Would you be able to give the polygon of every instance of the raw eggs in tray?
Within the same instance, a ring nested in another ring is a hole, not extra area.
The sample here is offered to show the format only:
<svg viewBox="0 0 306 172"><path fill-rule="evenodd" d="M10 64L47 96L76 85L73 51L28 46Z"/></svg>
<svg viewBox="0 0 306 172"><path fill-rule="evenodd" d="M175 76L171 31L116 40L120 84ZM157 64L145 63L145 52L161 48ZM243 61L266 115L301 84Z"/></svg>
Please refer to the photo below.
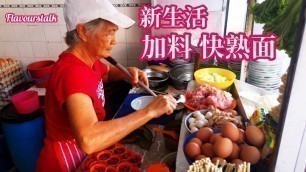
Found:
<svg viewBox="0 0 306 172"><path fill-rule="evenodd" d="M231 122L226 122L222 124L221 130L212 130L211 128L207 127L200 128L198 131L194 132L186 138L183 145L185 157L190 164L197 160L200 160L204 158L210 158L213 163L224 164L235 166L234 168L238 169L241 164L247 165L248 162L253 165L257 164L260 160L261 155L260 151L265 142L264 133L259 129L255 126L248 126L246 130L240 129L234 124Z"/></svg>

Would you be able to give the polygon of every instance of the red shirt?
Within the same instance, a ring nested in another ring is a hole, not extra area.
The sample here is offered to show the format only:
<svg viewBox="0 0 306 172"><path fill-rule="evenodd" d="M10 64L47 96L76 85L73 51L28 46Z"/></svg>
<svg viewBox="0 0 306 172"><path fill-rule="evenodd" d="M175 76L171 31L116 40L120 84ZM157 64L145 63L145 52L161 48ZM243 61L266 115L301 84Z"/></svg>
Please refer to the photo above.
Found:
<svg viewBox="0 0 306 172"><path fill-rule="evenodd" d="M98 59L94 64L92 69L72 54L68 53L62 53L59 57L59 59L53 67L49 80L48 87L46 92L45 119L47 136L45 140L45 144L41 152L38 162L37 171L50 171L54 170L67 171L74 171L75 167L77 167L85 155L77 146L74 139L74 135L68 117L67 111L62 108L63 105L69 96L75 93L83 93L87 95L91 98L96 113L99 120L103 120L105 116L104 103L105 103L104 96L104 91L102 78L108 71L108 67L100 61Z"/></svg>

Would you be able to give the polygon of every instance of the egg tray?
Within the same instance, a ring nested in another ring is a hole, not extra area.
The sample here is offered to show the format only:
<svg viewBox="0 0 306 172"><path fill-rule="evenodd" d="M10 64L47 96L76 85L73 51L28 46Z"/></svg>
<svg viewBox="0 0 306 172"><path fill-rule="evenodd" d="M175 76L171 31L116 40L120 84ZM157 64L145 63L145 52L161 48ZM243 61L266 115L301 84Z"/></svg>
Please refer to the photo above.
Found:
<svg viewBox="0 0 306 172"><path fill-rule="evenodd" d="M3 69L8 68L12 66L16 66L21 65L21 62L19 60L15 60L11 58L0 58L0 69Z"/></svg>
<svg viewBox="0 0 306 172"><path fill-rule="evenodd" d="M0 74L0 82L4 80L8 80L17 76L21 74L23 74L23 69L20 67L13 70L5 73Z"/></svg>
<svg viewBox="0 0 306 172"><path fill-rule="evenodd" d="M9 80L4 81L0 81L0 90L2 91L6 91L6 92L13 88L15 86L25 81L24 75L22 74L19 75L14 77Z"/></svg>

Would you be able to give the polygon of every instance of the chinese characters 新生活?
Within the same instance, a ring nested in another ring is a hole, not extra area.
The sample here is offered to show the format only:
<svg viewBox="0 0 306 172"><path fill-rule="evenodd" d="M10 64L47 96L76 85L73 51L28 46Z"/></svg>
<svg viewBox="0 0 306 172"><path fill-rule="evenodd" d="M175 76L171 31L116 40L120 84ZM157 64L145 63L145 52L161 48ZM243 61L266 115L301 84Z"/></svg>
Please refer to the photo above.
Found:
<svg viewBox="0 0 306 172"><path fill-rule="evenodd" d="M139 10L139 27L140 27L144 29L152 28L153 27L157 29L160 28L181 28L194 29L198 28L205 29L207 26L207 18L208 14L206 5L202 5L195 7L193 7L189 5L186 5L184 10L180 8L179 8L175 5L166 5L164 10L162 6L158 5L153 7L144 5Z"/></svg>
<svg viewBox="0 0 306 172"><path fill-rule="evenodd" d="M183 57L186 61L190 59L190 52L195 50L196 48L201 50L202 58L203 61L213 58L228 60L241 60L254 61L261 59L275 60L276 56L276 46L277 36L273 34L261 35L254 35L248 36L244 33L229 33L222 38L218 33L209 33L203 32L195 47L191 45L191 33L187 32L183 34L171 33L170 35L162 36L157 36L145 35L141 40L144 46L139 60L163 60L166 58L170 58L170 60L175 60L178 55ZM155 28L157 29L162 28L179 28L194 29L198 28L205 29L207 26L207 18L208 14L206 6L202 5L195 7L186 4L185 9L178 8L176 5L166 5L164 9L159 5L152 7L144 5L146 6L141 7L139 11L139 27L146 29Z"/></svg>

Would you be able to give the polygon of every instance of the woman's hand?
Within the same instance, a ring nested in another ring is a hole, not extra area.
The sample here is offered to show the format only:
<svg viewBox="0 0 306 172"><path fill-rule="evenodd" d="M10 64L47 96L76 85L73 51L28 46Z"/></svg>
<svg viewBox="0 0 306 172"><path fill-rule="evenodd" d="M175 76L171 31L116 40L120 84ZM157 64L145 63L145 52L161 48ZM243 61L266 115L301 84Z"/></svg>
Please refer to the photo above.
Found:
<svg viewBox="0 0 306 172"><path fill-rule="evenodd" d="M173 97L173 96L169 94L167 95L158 95L145 109L149 111L149 112L153 112L154 118L156 118L166 113L167 114L169 115L172 114L177 105L176 101Z"/></svg>
<svg viewBox="0 0 306 172"><path fill-rule="evenodd" d="M131 74L133 78L131 79L130 80L133 86L139 87L138 81L141 80L139 81L143 82L147 87L149 83L148 84L148 79L146 73L135 67L129 67L127 68L130 73Z"/></svg>

